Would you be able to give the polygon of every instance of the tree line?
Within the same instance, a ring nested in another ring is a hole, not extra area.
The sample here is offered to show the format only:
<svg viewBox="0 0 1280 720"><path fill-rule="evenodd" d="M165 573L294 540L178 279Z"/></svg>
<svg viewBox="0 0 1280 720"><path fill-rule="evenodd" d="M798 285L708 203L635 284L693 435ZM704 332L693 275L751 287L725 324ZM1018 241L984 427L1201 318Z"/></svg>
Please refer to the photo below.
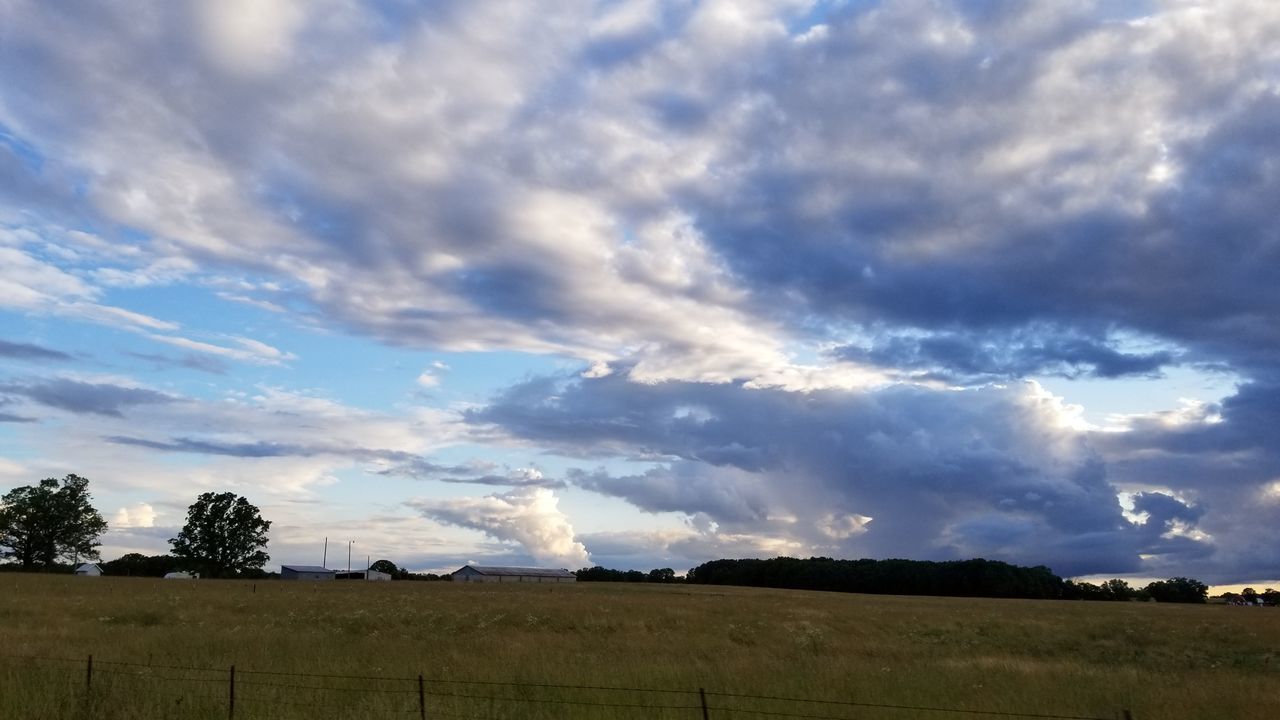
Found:
<svg viewBox="0 0 1280 720"><path fill-rule="evenodd" d="M1062 579L1045 566L1025 567L998 561L979 559L951 561L883 560L841 560L824 557L803 559L780 557L771 559L714 560L689 570L686 581L698 584L731 585L881 594L1011 598L1103 600L1154 600L1162 602L1206 603L1209 588L1198 580L1182 577L1153 582L1140 589L1131 588L1125 580L1115 579L1099 585Z"/></svg>

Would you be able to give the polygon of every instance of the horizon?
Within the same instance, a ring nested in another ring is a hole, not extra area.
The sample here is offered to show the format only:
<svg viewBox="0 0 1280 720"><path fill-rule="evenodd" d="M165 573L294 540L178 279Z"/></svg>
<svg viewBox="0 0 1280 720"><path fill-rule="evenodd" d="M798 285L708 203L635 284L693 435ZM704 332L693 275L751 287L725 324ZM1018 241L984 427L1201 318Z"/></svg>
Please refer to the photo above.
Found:
<svg viewBox="0 0 1280 720"><path fill-rule="evenodd" d="M271 522L270 564L314 564L323 538L416 571L465 564L683 570L720 557L810 556L990 560L1051 567L1061 578L1196 578L1215 588L1280 586L1280 550L1265 531L1280 524L1280 230L1274 222L1280 179L1279 6L1183 0L1052 4L826 0L525 4L226 0L122 7L15 0L0 11L0 492L71 473L84 476L108 525L102 556L167 553L192 501L206 490L242 494Z"/></svg>

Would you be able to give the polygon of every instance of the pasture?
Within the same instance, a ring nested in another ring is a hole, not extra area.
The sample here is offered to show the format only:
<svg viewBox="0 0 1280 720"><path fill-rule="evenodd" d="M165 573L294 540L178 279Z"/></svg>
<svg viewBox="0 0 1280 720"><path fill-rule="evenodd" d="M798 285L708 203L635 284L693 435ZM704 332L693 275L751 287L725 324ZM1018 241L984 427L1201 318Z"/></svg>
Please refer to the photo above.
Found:
<svg viewBox="0 0 1280 720"><path fill-rule="evenodd" d="M1135 719L1266 717L1280 713L1280 609L1117 603L895 597L680 585L509 585L430 583L295 583L280 581L181 581L2 574L0 578L0 718L227 718L229 666L237 666L235 718L419 717L416 676L423 675L426 717L525 718L701 718L697 688L709 690L710 718L813 717L887 719L996 717L905 709L736 698L732 694L806 698L874 704L1105 718L1130 709ZM692 691L672 693L571 689L538 685L604 686ZM95 658L92 678L86 677L89 654Z"/></svg>

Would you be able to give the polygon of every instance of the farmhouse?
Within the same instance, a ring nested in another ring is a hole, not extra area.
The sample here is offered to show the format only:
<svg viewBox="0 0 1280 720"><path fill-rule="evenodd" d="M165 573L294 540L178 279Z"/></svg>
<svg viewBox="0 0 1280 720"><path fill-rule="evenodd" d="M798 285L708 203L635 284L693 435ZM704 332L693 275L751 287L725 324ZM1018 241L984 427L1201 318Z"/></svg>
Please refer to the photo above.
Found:
<svg viewBox="0 0 1280 720"><path fill-rule="evenodd" d="M287 580L331 581L335 579L335 571L318 566L292 565L282 565L281 572L281 578Z"/></svg>
<svg viewBox="0 0 1280 720"><path fill-rule="evenodd" d="M565 569L475 566L467 565L452 573L450 578L455 582L525 582L554 583L575 582L577 577Z"/></svg>
<svg viewBox="0 0 1280 720"><path fill-rule="evenodd" d="M102 576L102 570L98 565L90 563L79 565L75 570L75 575L80 576L84 576L97 577Z"/></svg>

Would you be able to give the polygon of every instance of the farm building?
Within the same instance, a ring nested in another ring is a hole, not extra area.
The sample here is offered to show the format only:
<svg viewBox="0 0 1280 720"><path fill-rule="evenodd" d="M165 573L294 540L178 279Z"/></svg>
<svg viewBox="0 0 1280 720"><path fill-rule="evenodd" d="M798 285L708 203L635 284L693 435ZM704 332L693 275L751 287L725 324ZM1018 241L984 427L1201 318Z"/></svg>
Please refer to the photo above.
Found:
<svg viewBox="0 0 1280 720"><path fill-rule="evenodd" d="M282 565L281 572L281 578L287 580L331 581L335 579L335 571L318 566L290 565Z"/></svg>
<svg viewBox="0 0 1280 720"><path fill-rule="evenodd" d="M185 580L196 579L199 575L183 571L176 571L167 573L163 577L163 579L170 580L174 579Z"/></svg>
<svg viewBox="0 0 1280 720"><path fill-rule="evenodd" d="M90 563L79 565L75 570L75 575L80 576L84 576L97 577L102 576L102 570L98 565Z"/></svg>
<svg viewBox="0 0 1280 720"><path fill-rule="evenodd" d="M368 570L360 571L338 572L334 574L337 580L356 580L379 581L389 581L393 579L390 574L378 571Z"/></svg>
<svg viewBox="0 0 1280 720"><path fill-rule="evenodd" d="M554 583L575 582L577 577L565 569L506 567L492 567L467 565L452 573L451 580L458 582L525 582Z"/></svg>

